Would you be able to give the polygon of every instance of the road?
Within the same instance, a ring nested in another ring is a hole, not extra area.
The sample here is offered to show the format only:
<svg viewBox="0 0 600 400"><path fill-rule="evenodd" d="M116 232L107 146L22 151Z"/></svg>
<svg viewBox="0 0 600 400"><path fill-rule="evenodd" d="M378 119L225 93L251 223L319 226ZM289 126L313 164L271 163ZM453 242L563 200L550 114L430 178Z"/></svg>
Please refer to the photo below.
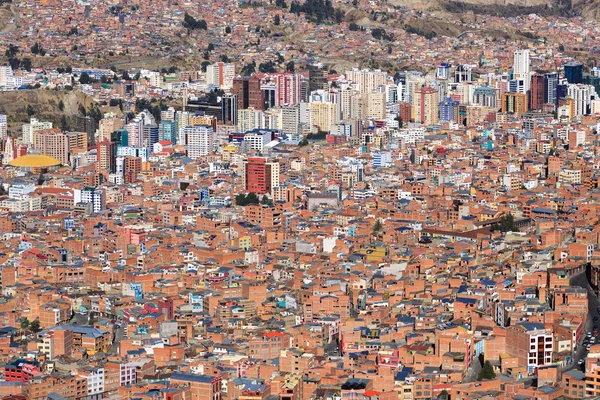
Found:
<svg viewBox="0 0 600 400"><path fill-rule="evenodd" d="M584 334L582 336L582 340L586 333L592 330L593 322L593 317L598 316L597 309L600 303L589 283L586 273L581 273L573 276L570 280L571 286L578 286L586 289L588 293L588 315L586 321ZM580 368L577 364L578 360L587 358L587 351L580 341L576 352L573 357L573 363L566 367L563 371L568 371L574 369Z"/></svg>
<svg viewBox="0 0 600 400"><path fill-rule="evenodd" d="M115 333L112 346L111 347L108 354L111 355L118 355L118 350L121 340L123 340L125 334L125 330L123 326L121 326L115 330Z"/></svg>

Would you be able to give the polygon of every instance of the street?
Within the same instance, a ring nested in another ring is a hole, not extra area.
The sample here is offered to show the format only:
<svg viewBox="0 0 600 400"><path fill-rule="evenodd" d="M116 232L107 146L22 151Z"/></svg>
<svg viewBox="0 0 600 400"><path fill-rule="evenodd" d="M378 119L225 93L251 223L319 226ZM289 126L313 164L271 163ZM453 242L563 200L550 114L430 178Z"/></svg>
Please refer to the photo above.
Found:
<svg viewBox="0 0 600 400"><path fill-rule="evenodd" d="M594 317L598 316L597 309L600 303L589 283L586 273L581 273L573 276L570 280L571 286L578 286L586 289L588 293L588 315L586 320L584 333L582 336L582 340L586 334L592 330L593 322ZM577 349L573 357L572 362L562 371L565 372L574 369L578 369L581 367L577 363L578 360L585 359L587 355L587 351L580 341Z"/></svg>

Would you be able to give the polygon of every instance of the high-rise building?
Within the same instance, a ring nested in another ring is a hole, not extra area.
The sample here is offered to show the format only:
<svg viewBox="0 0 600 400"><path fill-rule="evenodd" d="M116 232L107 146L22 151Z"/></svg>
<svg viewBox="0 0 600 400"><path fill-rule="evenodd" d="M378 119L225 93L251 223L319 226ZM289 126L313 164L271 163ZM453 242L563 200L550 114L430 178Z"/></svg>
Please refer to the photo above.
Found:
<svg viewBox="0 0 600 400"><path fill-rule="evenodd" d="M95 133L97 129L97 124L94 118L87 116L78 116L76 121L77 131L81 132L85 132L88 136L87 142L90 147L95 146Z"/></svg>
<svg viewBox="0 0 600 400"><path fill-rule="evenodd" d="M262 91L264 104L262 109L266 110L273 107L277 107L279 104L277 92L278 91L276 83L268 83L261 86Z"/></svg>
<svg viewBox="0 0 600 400"><path fill-rule="evenodd" d="M530 54L529 50L515 50L514 55L513 70L514 78L526 79L529 80L530 68Z"/></svg>
<svg viewBox="0 0 600 400"><path fill-rule="evenodd" d="M216 62L218 63L212 64L207 66L206 75L206 80L208 85L212 85L217 87L223 90L230 90L233 85L233 80L235 76L235 65L231 63Z"/></svg>
<svg viewBox="0 0 600 400"><path fill-rule="evenodd" d="M288 105L294 105L299 103L302 101L301 84L302 78L301 74L289 73L278 73L273 78L277 88L277 106Z"/></svg>
<svg viewBox="0 0 600 400"><path fill-rule="evenodd" d="M75 203L91 203L93 212L97 213L105 209L106 201L105 196L105 192L101 189L94 187L85 187L82 191L81 189L79 196L75 195Z"/></svg>
<svg viewBox="0 0 600 400"><path fill-rule="evenodd" d="M107 140L103 140L105 141L98 142L96 146L97 148L97 168L98 172L105 171L111 173L115 172L116 168L116 148L115 143Z"/></svg>
<svg viewBox="0 0 600 400"><path fill-rule="evenodd" d="M545 86L545 79L544 75L538 74L534 74L531 79L530 92L530 109L535 110L542 109L544 102L545 94L544 90Z"/></svg>
<svg viewBox="0 0 600 400"><path fill-rule="evenodd" d="M83 132L68 132L64 134L67 136L69 143L69 149L70 153L81 152L87 152L89 144L88 143L88 137L87 133Z"/></svg>
<svg viewBox="0 0 600 400"><path fill-rule="evenodd" d="M265 110L265 104L264 95L261 87L262 83L260 77L254 75L249 78L248 83L248 107L252 107L258 110Z"/></svg>
<svg viewBox="0 0 600 400"><path fill-rule="evenodd" d="M7 119L6 115L0 115L0 139L2 144L4 144L6 140L7 136L8 126Z"/></svg>
<svg viewBox="0 0 600 400"><path fill-rule="evenodd" d="M213 151L213 141L214 133L212 127L208 125L197 125L193 126L189 126L184 129L185 144L187 152L187 156L192 159L196 159L207 155Z"/></svg>
<svg viewBox="0 0 600 400"><path fill-rule="evenodd" d="M242 162L242 168L244 179L244 191L251 192L258 194L270 193L273 188L279 186L279 175L280 171L279 162L275 161L271 162L265 157L250 157Z"/></svg>
<svg viewBox="0 0 600 400"><path fill-rule="evenodd" d="M236 96L237 102L237 110L242 110L248 108L248 101L249 97L248 93L249 87L249 81L248 77L238 77L234 78L231 92Z"/></svg>
<svg viewBox="0 0 600 400"><path fill-rule="evenodd" d="M566 79L569 84L579 84L583 83L583 64L575 62L570 62L564 65L564 74Z"/></svg>
<svg viewBox="0 0 600 400"><path fill-rule="evenodd" d="M574 113L573 117L578 116L588 115L590 113L591 103L592 97L595 96L595 91L594 87L589 85L575 84L568 84L568 96L573 99L574 103Z"/></svg>
<svg viewBox="0 0 600 400"><path fill-rule="evenodd" d="M355 84L359 93L374 93L378 87L387 84L387 73L380 70L374 70L353 68L352 70L346 70L346 80Z"/></svg>
<svg viewBox="0 0 600 400"><path fill-rule="evenodd" d="M527 94L521 93L504 93L502 97L502 112L517 115L515 116L520 116L527 111L528 107L528 99Z"/></svg>
<svg viewBox="0 0 600 400"><path fill-rule="evenodd" d="M319 131L329 131L331 125L338 123L337 110L337 105L333 103L325 102L320 103L309 103L308 106L310 110L312 117L312 123L315 128Z"/></svg>
<svg viewBox="0 0 600 400"><path fill-rule="evenodd" d="M439 122L439 96L438 91L433 88L424 86L415 90L414 96L413 118L416 122L427 125L437 125Z"/></svg>
<svg viewBox="0 0 600 400"><path fill-rule="evenodd" d="M111 115L105 115L104 118L99 121L98 136L98 141L111 140L111 134L116 131L124 127L124 122L122 118L115 117L117 116L113 114Z"/></svg>
<svg viewBox="0 0 600 400"><path fill-rule="evenodd" d="M471 82L472 80L472 67L468 65L458 65L455 70L454 79L454 83Z"/></svg>
<svg viewBox="0 0 600 400"><path fill-rule="evenodd" d="M159 142L159 127L155 125L143 125L143 137L142 146L149 149L152 149L155 143Z"/></svg>
<svg viewBox="0 0 600 400"><path fill-rule="evenodd" d="M222 107L223 123L227 125L237 125L237 117L238 105L237 96L234 94L227 94L222 97L222 101L221 105Z"/></svg>
<svg viewBox="0 0 600 400"><path fill-rule="evenodd" d="M439 108L440 115L439 117L440 121L445 121L449 122L451 121L455 122L459 120L458 119L459 102L450 98L448 98L440 103Z"/></svg>
<svg viewBox="0 0 600 400"><path fill-rule="evenodd" d="M485 107L496 108L497 89L487 86L481 86L476 88L473 92L473 96L472 103L474 105L480 105Z"/></svg>
<svg viewBox="0 0 600 400"><path fill-rule="evenodd" d="M308 93L316 90L328 90L328 73L326 65L319 63L316 64L309 64L308 67L309 82L308 89Z"/></svg>
<svg viewBox="0 0 600 400"><path fill-rule="evenodd" d="M22 143L28 145L33 143L33 134L35 131L52 129L53 127L52 122L41 122L34 118L31 118L30 123L22 126Z"/></svg>
<svg viewBox="0 0 600 400"><path fill-rule="evenodd" d="M237 122L237 126L239 131L243 132L254 129L263 128L265 127L265 121L264 114L262 110L257 110L253 108L249 108L238 110Z"/></svg>
<svg viewBox="0 0 600 400"><path fill-rule="evenodd" d="M161 120L158 127L158 141L168 140L173 144L177 144L177 125L175 121L167 120Z"/></svg>
<svg viewBox="0 0 600 400"><path fill-rule="evenodd" d="M41 153L55 158L61 161L61 164L65 165L69 165L69 140L67 136L58 129L51 129L47 130L38 130L33 133L33 142L32 147Z"/></svg>
<svg viewBox="0 0 600 400"><path fill-rule="evenodd" d="M144 122L142 118L136 117L131 122L127 124L125 128L128 132L129 146L136 147L143 147L143 130Z"/></svg>
<svg viewBox="0 0 600 400"><path fill-rule="evenodd" d="M548 104L552 104L556 105L558 100L557 92L558 78L558 73L549 73L544 75L544 103Z"/></svg>
<svg viewBox="0 0 600 400"><path fill-rule="evenodd" d="M253 130L245 132L242 146L245 152L248 152L252 150L256 151L260 153L264 152L265 146L275 138L275 131L271 130L259 129L253 129Z"/></svg>
<svg viewBox="0 0 600 400"><path fill-rule="evenodd" d="M9 66L0 66L0 88L4 88L11 89L15 87L15 80L13 74L12 68Z"/></svg>

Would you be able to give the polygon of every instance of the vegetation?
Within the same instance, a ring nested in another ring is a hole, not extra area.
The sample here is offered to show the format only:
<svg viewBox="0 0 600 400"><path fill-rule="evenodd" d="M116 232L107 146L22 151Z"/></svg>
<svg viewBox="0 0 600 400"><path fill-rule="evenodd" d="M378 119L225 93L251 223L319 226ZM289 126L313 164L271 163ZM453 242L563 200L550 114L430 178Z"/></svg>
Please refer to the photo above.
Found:
<svg viewBox="0 0 600 400"><path fill-rule="evenodd" d="M278 14L274 16L274 24L275 26L279 26L280 24L280 17Z"/></svg>
<svg viewBox="0 0 600 400"><path fill-rule="evenodd" d="M306 0L303 4L296 1L291 2L290 12L300 15L300 13L304 13L307 19L313 20L318 23L326 21L334 21L338 23L342 22L344 17L344 13L341 9L337 9L332 6L331 0Z"/></svg>
<svg viewBox="0 0 600 400"><path fill-rule="evenodd" d="M247 194L241 193L237 195L236 195L235 199L236 205L240 206L244 206L252 204L259 204L260 200L258 196L255 193L251 192Z"/></svg>
<svg viewBox="0 0 600 400"><path fill-rule="evenodd" d="M289 61L286 65L286 71L289 72L295 72L295 65L294 61Z"/></svg>
<svg viewBox="0 0 600 400"><path fill-rule="evenodd" d="M384 227L379 219L377 219L374 224L373 229L373 233L376 234Z"/></svg>
<svg viewBox="0 0 600 400"><path fill-rule="evenodd" d="M35 320L30 323L29 328L33 333L37 333L41 331L40 323L38 319Z"/></svg>
<svg viewBox="0 0 600 400"><path fill-rule="evenodd" d="M85 72L82 72L82 73L79 79L79 83L82 84L88 84L92 82L92 80L89 75Z"/></svg>
<svg viewBox="0 0 600 400"><path fill-rule="evenodd" d="M417 34L417 35L425 37L427 39L431 39L437 36L437 33L434 31L426 32L412 26L407 26L405 29L406 32L410 34Z"/></svg>
<svg viewBox="0 0 600 400"><path fill-rule="evenodd" d="M36 42L30 49L32 54L38 54L42 56L43 56L47 53L45 51L40 44Z"/></svg>
<svg viewBox="0 0 600 400"><path fill-rule="evenodd" d="M183 25L186 29L191 30L196 30L198 29L207 30L207 24L205 20L197 20L186 12L184 16L184 20Z"/></svg>
<svg viewBox="0 0 600 400"><path fill-rule="evenodd" d="M259 71L262 73L272 73L276 72L276 65L273 61L269 60L269 61L262 63L259 66Z"/></svg>
<svg viewBox="0 0 600 400"><path fill-rule="evenodd" d="M478 377L478 381L485 380L494 379L496 376L492 365L489 360L486 360L480 373Z"/></svg>
<svg viewBox="0 0 600 400"><path fill-rule="evenodd" d="M10 44L5 52L5 56L9 58L15 57L18 53L19 49L19 47L15 45Z"/></svg>
<svg viewBox="0 0 600 400"><path fill-rule="evenodd" d="M499 222L493 225L492 227L492 231L496 231L497 230L503 232L507 232L511 231L518 232L519 230L516 226L514 222L514 217L510 214L506 214L501 217Z"/></svg>
<svg viewBox="0 0 600 400"><path fill-rule="evenodd" d="M393 40L393 37L386 32L385 29L381 28L374 28L376 29L372 29L371 33L374 38L378 40L385 40L389 41Z"/></svg>
<svg viewBox="0 0 600 400"><path fill-rule="evenodd" d="M322 140L326 139L328 132L324 131L321 131L315 134L308 134L306 137L307 140Z"/></svg>

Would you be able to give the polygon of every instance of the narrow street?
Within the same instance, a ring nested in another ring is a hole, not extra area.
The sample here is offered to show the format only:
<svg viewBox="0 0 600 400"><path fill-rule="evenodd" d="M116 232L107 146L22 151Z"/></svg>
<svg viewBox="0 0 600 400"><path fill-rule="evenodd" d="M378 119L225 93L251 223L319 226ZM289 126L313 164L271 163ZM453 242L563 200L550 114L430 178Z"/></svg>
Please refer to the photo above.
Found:
<svg viewBox="0 0 600 400"><path fill-rule="evenodd" d="M588 315L586 320L584 333L582 336L582 340L588 332L592 330L593 322L593 317L598 316L597 309L600 303L589 283L586 273L580 273L573 276L570 280L571 286L578 286L586 289L588 293ZM583 359L587 356L587 351L584 346L580 342L572 360L572 363L567 366L563 369L563 372L579 368L576 361Z"/></svg>

